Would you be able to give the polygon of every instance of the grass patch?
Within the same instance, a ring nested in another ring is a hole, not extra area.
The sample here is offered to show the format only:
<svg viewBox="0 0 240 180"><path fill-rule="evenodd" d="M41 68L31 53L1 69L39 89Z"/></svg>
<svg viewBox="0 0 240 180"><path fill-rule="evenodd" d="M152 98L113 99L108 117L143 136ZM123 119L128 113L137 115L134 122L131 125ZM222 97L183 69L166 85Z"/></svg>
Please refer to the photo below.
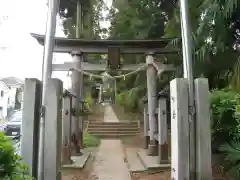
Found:
<svg viewBox="0 0 240 180"><path fill-rule="evenodd" d="M84 132L83 142L84 144L84 148L92 147L96 147L100 144L100 140L99 138L92 135L86 132Z"/></svg>

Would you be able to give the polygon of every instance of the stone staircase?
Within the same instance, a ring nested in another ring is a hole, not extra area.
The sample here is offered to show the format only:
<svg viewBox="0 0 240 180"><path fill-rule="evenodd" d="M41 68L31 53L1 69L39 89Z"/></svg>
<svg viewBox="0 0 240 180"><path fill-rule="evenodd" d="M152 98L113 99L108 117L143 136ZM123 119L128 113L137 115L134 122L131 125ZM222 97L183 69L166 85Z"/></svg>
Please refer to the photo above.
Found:
<svg viewBox="0 0 240 180"><path fill-rule="evenodd" d="M93 121L89 121L88 125L87 130L89 134L103 138L111 138L122 137L133 136L138 135L140 130L139 131L140 126L138 121L134 121L132 122L128 121L112 122L105 122Z"/></svg>

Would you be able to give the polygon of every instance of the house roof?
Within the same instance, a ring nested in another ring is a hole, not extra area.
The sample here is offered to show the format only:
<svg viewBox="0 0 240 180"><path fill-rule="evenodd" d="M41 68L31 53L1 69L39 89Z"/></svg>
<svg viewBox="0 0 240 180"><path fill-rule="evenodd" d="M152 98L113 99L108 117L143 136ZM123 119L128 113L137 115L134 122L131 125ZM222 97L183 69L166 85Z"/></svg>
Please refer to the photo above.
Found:
<svg viewBox="0 0 240 180"><path fill-rule="evenodd" d="M0 81L4 82L7 86L22 85L24 85L24 81L15 77L8 77L0 79Z"/></svg>

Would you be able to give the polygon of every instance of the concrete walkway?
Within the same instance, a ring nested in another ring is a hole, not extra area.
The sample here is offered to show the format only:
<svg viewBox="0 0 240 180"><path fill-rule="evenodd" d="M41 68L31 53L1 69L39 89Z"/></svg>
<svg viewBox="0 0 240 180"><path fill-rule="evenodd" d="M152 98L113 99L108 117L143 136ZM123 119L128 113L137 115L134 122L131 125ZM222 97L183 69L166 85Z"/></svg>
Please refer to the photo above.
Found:
<svg viewBox="0 0 240 180"><path fill-rule="evenodd" d="M124 161L124 154L122 145L121 140L117 140L111 139L112 140L102 139L100 145L99 150L96 154L95 163L94 161L93 169L93 173L97 176L99 180L131 180L131 178L127 165ZM108 104L104 104L105 111L104 112L104 121L107 122L119 122L119 121L111 106Z"/></svg>

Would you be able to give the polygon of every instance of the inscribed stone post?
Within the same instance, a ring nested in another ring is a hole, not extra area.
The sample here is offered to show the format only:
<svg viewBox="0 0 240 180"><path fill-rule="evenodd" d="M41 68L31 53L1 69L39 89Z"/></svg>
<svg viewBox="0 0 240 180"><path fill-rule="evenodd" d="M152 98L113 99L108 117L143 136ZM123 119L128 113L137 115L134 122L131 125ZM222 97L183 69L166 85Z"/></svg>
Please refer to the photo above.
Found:
<svg viewBox="0 0 240 180"><path fill-rule="evenodd" d="M210 98L208 83L208 79L204 78L200 78L195 80L195 93L196 121L196 130L197 162L197 180L201 180L204 179L208 180L212 179L212 175L211 156L211 139L210 118L210 111L209 96Z"/></svg>
<svg viewBox="0 0 240 180"><path fill-rule="evenodd" d="M149 124L148 111L148 107L147 102L144 102L144 149L148 149L149 141L150 140L149 137Z"/></svg>
<svg viewBox="0 0 240 180"><path fill-rule="evenodd" d="M22 118L21 143L21 155L23 158L23 160L29 167L31 177L32 175L35 179L37 176L38 152L39 143L39 127L41 103L42 86L41 81L40 81L36 79L25 79L24 95L24 99L23 110Z"/></svg>
<svg viewBox="0 0 240 180"><path fill-rule="evenodd" d="M148 104L149 120L150 136L150 140L148 150L148 155L152 155L153 156L157 155L157 146L155 136L156 128L156 117L155 115L157 102L156 93L157 74L155 67L151 64L148 63L154 61L153 55L149 54L146 58L146 63L149 64L147 68L147 84Z"/></svg>
<svg viewBox="0 0 240 180"><path fill-rule="evenodd" d="M63 82L58 79L50 79L48 84L47 91L46 99L47 103L46 102L45 127L44 152L44 180L61 180L61 161L62 139L62 104L63 86Z"/></svg>
<svg viewBox="0 0 240 180"><path fill-rule="evenodd" d="M177 180L189 180L189 140L188 117L188 80L186 79L181 78L176 78L170 82L170 87L171 109L171 161L172 171L171 173L172 179Z"/></svg>
<svg viewBox="0 0 240 180"><path fill-rule="evenodd" d="M158 146L159 153L158 151L159 160L160 164L164 164L169 163L168 160L168 144L167 139L168 133L167 135L168 130L167 125L167 114L166 101L166 97L162 95L161 94L158 100L158 138L159 148Z"/></svg>

